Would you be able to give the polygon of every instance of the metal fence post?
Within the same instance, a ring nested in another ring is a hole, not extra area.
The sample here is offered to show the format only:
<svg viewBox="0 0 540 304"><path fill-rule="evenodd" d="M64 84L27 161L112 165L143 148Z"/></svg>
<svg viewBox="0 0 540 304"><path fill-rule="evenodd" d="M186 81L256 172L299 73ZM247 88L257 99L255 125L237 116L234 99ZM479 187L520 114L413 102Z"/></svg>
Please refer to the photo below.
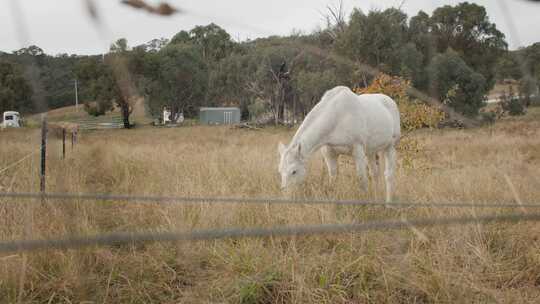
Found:
<svg viewBox="0 0 540 304"><path fill-rule="evenodd" d="M41 137L41 161L40 182L40 191L41 193L45 193L46 187L46 155L47 133L47 118L46 114L42 115Z"/></svg>
<svg viewBox="0 0 540 304"><path fill-rule="evenodd" d="M66 151L66 129L64 128L62 128L62 159L65 159Z"/></svg>

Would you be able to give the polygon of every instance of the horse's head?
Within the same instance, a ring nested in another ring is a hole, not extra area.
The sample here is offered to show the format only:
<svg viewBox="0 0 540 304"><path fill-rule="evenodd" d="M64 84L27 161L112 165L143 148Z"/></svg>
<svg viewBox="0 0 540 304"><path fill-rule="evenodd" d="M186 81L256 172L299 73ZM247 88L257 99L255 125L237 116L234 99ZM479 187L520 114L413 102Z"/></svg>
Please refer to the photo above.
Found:
<svg viewBox="0 0 540 304"><path fill-rule="evenodd" d="M278 149L280 156L280 160L278 170L281 175L281 186L282 190L286 190L291 186L299 184L305 179L306 172L304 159L301 152L301 148L302 149L300 144L291 145L287 146L279 142Z"/></svg>

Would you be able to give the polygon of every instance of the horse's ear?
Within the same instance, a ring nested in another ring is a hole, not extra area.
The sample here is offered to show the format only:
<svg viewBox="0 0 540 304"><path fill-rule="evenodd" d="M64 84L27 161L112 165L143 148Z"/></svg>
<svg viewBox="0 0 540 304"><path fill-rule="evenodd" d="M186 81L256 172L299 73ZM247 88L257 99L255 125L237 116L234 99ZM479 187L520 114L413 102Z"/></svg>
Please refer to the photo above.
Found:
<svg viewBox="0 0 540 304"><path fill-rule="evenodd" d="M281 156L284 152L286 148L286 146L281 142L279 142L278 147L278 151Z"/></svg>
<svg viewBox="0 0 540 304"><path fill-rule="evenodd" d="M299 142L297 149L297 153L300 157L301 155L301 145Z"/></svg>

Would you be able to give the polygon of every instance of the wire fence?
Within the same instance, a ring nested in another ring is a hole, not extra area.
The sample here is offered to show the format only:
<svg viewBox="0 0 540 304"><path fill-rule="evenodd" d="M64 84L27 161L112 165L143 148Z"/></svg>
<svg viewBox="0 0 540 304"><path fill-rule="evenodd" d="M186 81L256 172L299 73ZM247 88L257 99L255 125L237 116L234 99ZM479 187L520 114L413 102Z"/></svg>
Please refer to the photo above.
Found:
<svg viewBox="0 0 540 304"><path fill-rule="evenodd" d="M104 246L141 243L191 241L197 241L239 238L277 237L304 236L326 234L355 233L377 230L398 230L410 227L419 228L425 228L439 226L459 225L475 223L480 224L503 222L535 222L540 221L540 214L512 214L512 215L469 217L436 218L394 221L378 221L363 223L337 224L302 226L284 226L268 228L236 228L203 230L188 232L152 232L114 233L89 236L78 236L65 238L33 240L20 240L0 242L0 253L6 253L52 249L72 249L93 246Z"/></svg>
<svg viewBox="0 0 540 304"><path fill-rule="evenodd" d="M0 170L0 174L2 174L8 170L17 166L36 154L40 153L40 149L36 149L36 150L30 153L29 153L20 159L1 169Z"/></svg>
<svg viewBox="0 0 540 304"><path fill-rule="evenodd" d="M540 208L540 204L526 203L455 203L448 202L434 203L398 202L387 203L380 201L342 200L300 199L260 198L192 197L170 196L137 196L106 194L95 194L51 193L17 193L1 192L0 198L23 199L31 199L36 201L45 199L63 201L110 201L132 203L157 203L180 204L199 204L203 203L210 204L272 204L276 205L291 204L320 205L364 206L389 207L433 208L506 208L510 209L523 208Z"/></svg>
<svg viewBox="0 0 540 304"><path fill-rule="evenodd" d="M299 226L283 226L263 228L236 228L203 230L188 232L129 232L102 234L91 236L71 236L66 238L4 241L0 242L0 253L46 250L47 249L71 249L92 246L104 246L139 243L212 240L231 238L279 237L345 233L355 233L376 230L394 230L411 228L415 232L418 228L476 223L509 222L527 222L540 220L540 214L521 214L499 215L435 218L407 220L403 218L399 221L375 221L363 223ZM46 200L67 201L108 201L138 203L198 204L202 203L219 204L283 204L365 206L380 206L424 208L519 208L523 211L527 208L539 208L540 204L523 204L493 203L489 204L467 203L406 203L398 202L387 204L376 202L353 200L293 200L270 198L230 198L196 197L150 196L136 196L101 194L40 193L0 193L0 198L7 199L30 199L42 202Z"/></svg>

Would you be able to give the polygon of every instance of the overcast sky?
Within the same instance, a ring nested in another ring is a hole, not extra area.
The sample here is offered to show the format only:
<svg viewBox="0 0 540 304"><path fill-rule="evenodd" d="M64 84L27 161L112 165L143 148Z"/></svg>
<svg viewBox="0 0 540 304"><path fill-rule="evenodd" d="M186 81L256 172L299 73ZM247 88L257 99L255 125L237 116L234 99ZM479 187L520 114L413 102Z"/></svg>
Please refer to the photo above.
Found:
<svg viewBox="0 0 540 304"><path fill-rule="evenodd" d="M197 25L203 25L213 22L225 28L236 41L272 35L288 35L294 30L310 32L322 24L321 14L327 4L336 4L339 0L272 0L268 1L252 0L203 0L189 1L171 0L167 2L185 11L172 17L156 17L120 4L120 0L96 0L101 15L108 29L105 34L100 35L88 16L84 0L0 0L0 51L10 52L30 44L39 45L46 53L53 54L65 53L88 54L97 54L107 50L110 41L123 37L127 38L129 45L138 45L159 37L169 38L181 30L188 30ZM512 49L540 41L540 5L524 0L486 0L484 1L471 1L486 7L489 17L505 35ZM420 9L430 13L437 7L447 4L456 4L463 1L423 0L406 0L401 8L410 16L415 15ZM356 6L364 11L400 6L401 0L343 0L348 14ZM515 32L510 31L508 19L514 23ZM147 3L155 3L159 1L148 0Z"/></svg>

